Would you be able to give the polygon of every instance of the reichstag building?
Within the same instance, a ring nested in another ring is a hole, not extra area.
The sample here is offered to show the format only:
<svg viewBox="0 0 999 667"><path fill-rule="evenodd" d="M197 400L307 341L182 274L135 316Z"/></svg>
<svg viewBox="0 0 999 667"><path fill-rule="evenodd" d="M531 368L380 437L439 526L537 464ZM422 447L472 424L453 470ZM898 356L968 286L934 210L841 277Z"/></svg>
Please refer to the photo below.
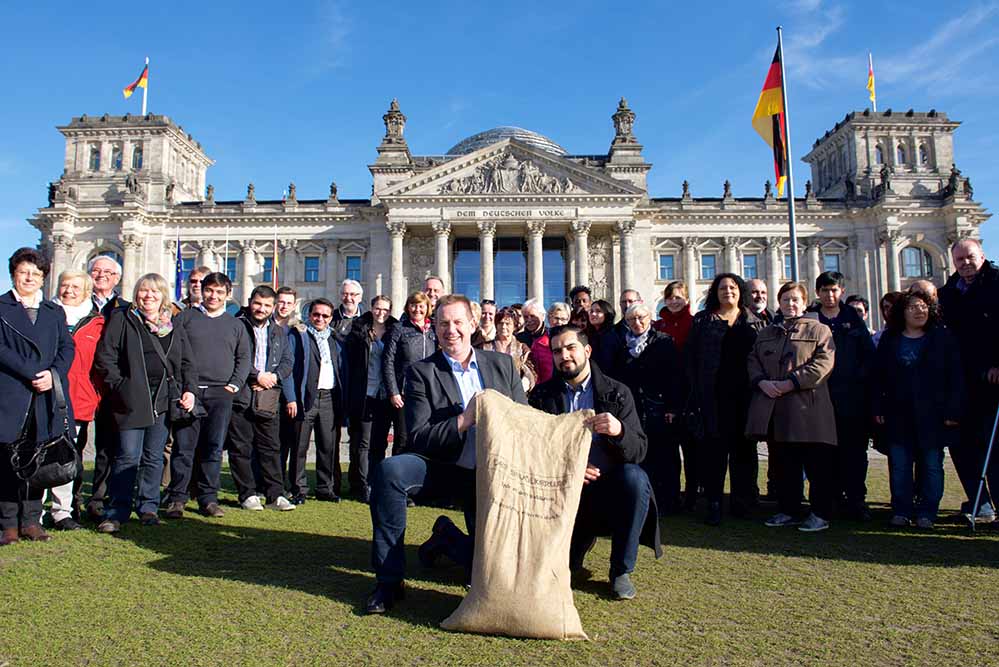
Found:
<svg viewBox="0 0 999 667"><path fill-rule="evenodd" d="M244 300L255 285L272 282L276 256L280 283L296 287L303 298L334 294L342 278L359 279L368 295L388 293L398 313L407 295L429 274L443 275L447 289L508 304L535 297L547 303L564 299L571 285L585 284L612 303L623 288L634 288L656 302L668 280L684 279L699 298L716 272L729 271L766 280L772 290L790 275L790 258L786 206L766 184L760 197L733 197L727 181L714 197L692 197L686 181L667 197L647 192L648 163L634 131L635 114L623 98L611 117L613 133L607 153L576 156L548 137L516 127L499 127L467 138L440 155L412 155L404 135L406 117L394 99L383 117L385 130L372 165L371 199L339 199L335 183L323 199L299 198L293 183L281 200L257 200L251 183L242 199L217 199L207 176L212 162L199 142L166 115L82 116L57 129L66 137L63 174L49 186L48 204L30 219L53 263L53 277L65 268L82 268L96 254L110 254L121 260L126 295L138 277L154 270L173 282L178 241L184 270L203 264L227 272L234 282L236 300ZM951 269L948 245L956 239L975 235L990 214L974 200L971 182L955 165L952 137L959 124L940 112L850 112L814 143L805 158L812 175L796 205L801 276L810 283L824 269L845 273L850 290L872 299L922 277L940 282Z"/></svg>

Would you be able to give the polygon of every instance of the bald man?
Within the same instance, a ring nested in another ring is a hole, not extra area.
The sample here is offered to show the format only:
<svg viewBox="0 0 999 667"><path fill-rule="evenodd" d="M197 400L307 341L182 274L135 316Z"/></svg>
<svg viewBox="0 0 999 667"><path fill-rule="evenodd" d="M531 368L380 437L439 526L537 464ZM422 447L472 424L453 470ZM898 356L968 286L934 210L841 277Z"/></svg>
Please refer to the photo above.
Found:
<svg viewBox="0 0 999 667"><path fill-rule="evenodd" d="M959 338L967 395L965 408L961 421L958 442L949 443L952 457L968 500L962 507L962 514L971 512L999 400L999 321L999 267L987 260L980 242L975 239L964 239L954 244L951 253L956 271L939 291L939 300L945 325ZM999 493L999 452L994 452L987 475L988 486L993 494ZM995 516L987 492L977 508L978 516L986 521Z"/></svg>

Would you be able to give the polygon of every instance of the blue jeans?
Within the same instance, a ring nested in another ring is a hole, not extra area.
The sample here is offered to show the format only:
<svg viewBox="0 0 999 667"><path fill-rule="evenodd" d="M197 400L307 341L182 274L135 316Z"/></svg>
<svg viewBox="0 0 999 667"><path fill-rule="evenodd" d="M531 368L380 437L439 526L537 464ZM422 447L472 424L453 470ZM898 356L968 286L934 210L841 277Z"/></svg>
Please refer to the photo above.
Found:
<svg viewBox="0 0 999 667"><path fill-rule="evenodd" d="M177 428L175 432L175 440L170 462L171 480L169 488L169 502L187 502L195 454L198 453L197 490L198 505L203 508L212 503L217 503L220 484L222 453L233 407L234 396L221 387L210 387L199 391L199 399L208 414Z"/></svg>
<svg viewBox="0 0 999 667"><path fill-rule="evenodd" d="M165 444L168 436L165 413L156 418L153 424L145 428L120 430L119 435L120 441L118 450L112 462L109 483L110 504L105 513L105 518L124 523L130 518L135 483L138 476L138 494L135 504L137 514L157 512L160 500L160 485L162 477Z"/></svg>
<svg viewBox="0 0 999 667"><path fill-rule="evenodd" d="M449 492L463 501L466 525L470 535L474 535L475 521L475 471L459 468L452 464L430 461L414 454L403 454L382 460L375 468L371 476L370 508L373 532L372 545L372 563L378 583L397 583L405 578L404 542L406 525L407 497L426 495L438 496L441 492ZM472 562L473 542L471 537L463 535L449 544L448 557L470 570Z"/></svg>
<svg viewBox="0 0 999 667"><path fill-rule="evenodd" d="M891 445L889 449L891 503L894 515L910 518L926 518L935 521L944 488L943 453L942 448L923 449L901 445ZM914 507L914 483L913 468L914 464L916 469L915 479L919 481L918 495L919 503Z"/></svg>
<svg viewBox="0 0 999 667"><path fill-rule="evenodd" d="M594 537L610 533L611 539L610 574L611 579L634 570L636 563L641 534L649 511L652 488L648 475L639 464L626 463L601 471L601 476L596 480L584 485L571 540L570 553L570 567L580 567Z"/></svg>

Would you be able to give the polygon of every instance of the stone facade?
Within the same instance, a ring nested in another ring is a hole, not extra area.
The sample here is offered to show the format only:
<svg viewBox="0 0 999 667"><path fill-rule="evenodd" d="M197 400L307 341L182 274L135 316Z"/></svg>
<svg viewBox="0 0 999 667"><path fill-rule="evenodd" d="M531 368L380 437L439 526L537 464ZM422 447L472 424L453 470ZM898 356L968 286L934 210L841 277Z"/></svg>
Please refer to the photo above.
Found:
<svg viewBox="0 0 999 667"><path fill-rule="evenodd" d="M773 292L788 277L787 202L776 199L768 181L761 198L734 198L727 180L719 197L694 197L685 181L679 197L650 197L646 185L649 169L634 133L635 114L623 98L612 116L614 136L606 155L571 155L552 140L520 128L497 128L466 139L441 156L413 156L404 135L406 118L395 99L384 116L385 132L370 170L374 182L370 200L340 200L334 183L326 199L299 199L293 183L281 201L257 201L252 183L244 199L219 201L205 178L211 162L199 144L166 116L79 117L59 129L67 140L63 176L49 188L49 203L29 221L41 231L41 245L53 259L53 277L65 268L82 268L96 253L113 253L124 266L122 289L127 296L140 275L157 271L173 282L178 239L185 263L229 271L235 278L236 300L243 301L253 286L269 280L273 259L278 258L280 284L295 285L303 299L332 294L344 277L358 277L367 294L390 293L396 311L427 274L443 275L447 289L455 282L456 243L478 249L480 298L492 298L503 277L494 266L495 246L516 238L523 244L527 270L524 296L551 301L564 298L569 285L589 284L597 297L612 300L625 287L639 289L648 299L657 298L668 280L684 279L698 300L715 272L730 271L765 279ZM947 246L958 238L974 236L990 214L974 200L970 181L954 167L953 133L959 124L938 113L863 112L851 113L815 143L805 159L813 171L804 196L796 201L801 278L811 283L822 270L836 268L847 276L849 289L876 302L879 295L925 275L939 283L951 269ZM545 276L544 254L552 241L559 243L566 278ZM545 285L566 286L545 294Z"/></svg>

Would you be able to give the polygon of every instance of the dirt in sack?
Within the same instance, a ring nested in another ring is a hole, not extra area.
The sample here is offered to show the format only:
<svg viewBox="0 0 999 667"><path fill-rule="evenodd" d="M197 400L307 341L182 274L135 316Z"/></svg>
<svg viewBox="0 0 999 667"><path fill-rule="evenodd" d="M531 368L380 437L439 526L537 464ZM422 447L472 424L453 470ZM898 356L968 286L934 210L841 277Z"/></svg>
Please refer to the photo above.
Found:
<svg viewBox="0 0 999 667"><path fill-rule="evenodd" d="M477 460L475 545L471 589L458 608L441 625L444 629L519 637L557 639L587 639L575 607L570 583L569 560L570 541L578 508L592 435L582 422L594 412L590 410L555 416L516 403L496 391L488 390L476 399Z"/></svg>

